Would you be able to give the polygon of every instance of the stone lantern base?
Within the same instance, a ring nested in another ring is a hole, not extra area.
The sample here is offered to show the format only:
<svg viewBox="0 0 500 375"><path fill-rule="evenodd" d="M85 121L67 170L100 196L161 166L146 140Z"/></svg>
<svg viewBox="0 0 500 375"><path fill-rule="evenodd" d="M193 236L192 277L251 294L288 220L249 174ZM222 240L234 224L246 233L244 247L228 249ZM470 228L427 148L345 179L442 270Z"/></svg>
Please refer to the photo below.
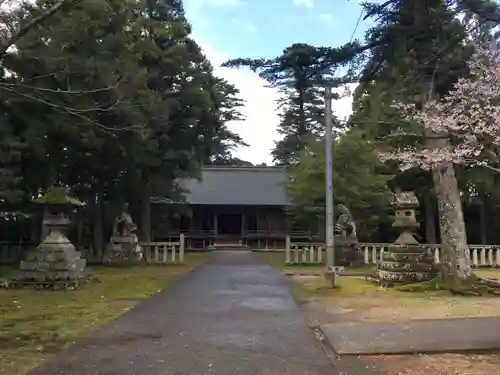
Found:
<svg viewBox="0 0 500 375"><path fill-rule="evenodd" d="M416 283L428 281L432 278L434 269L433 256L426 248L420 245L400 245L394 244L387 249L382 255L382 259L375 272L370 278L370 280L386 287Z"/></svg>
<svg viewBox="0 0 500 375"><path fill-rule="evenodd" d="M64 234L59 231L52 231L36 249L28 253L26 259L20 263L19 270L15 272L11 279L7 283L9 287L24 286L33 286L41 288L62 288L70 286L76 286L87 281L89 277L86 273L86 260L81 258L80 254Z"/></svg>

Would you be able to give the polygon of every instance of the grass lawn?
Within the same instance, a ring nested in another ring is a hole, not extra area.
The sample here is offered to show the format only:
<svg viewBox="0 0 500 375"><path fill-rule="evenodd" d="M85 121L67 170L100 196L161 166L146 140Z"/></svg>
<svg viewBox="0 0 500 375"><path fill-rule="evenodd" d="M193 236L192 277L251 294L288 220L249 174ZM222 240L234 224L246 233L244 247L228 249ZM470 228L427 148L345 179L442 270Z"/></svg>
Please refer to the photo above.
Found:
<svg viewBox="0 0 500 375"><path fill-rule="evenodd" d="M328 317L330 311L344 311L340 314L336 314L331 317L338 320L357 321L377 321L381 322L410 320L411 319L435 319L453 317L495 316L500 316L500 298L492 296L476 297L469 297L455 296L443 291L419 293L406 293L380 287L367 281L362 277L347 277L341 276L337 278L337 283L340 288L332 290L325 279L321 277L293 276L293 281L297 285L294 294L299 296L301 302L312 300L318 302L324 306ZM500 278L500 270L478 271L479 275L487 274L491 277L496 274Z"/></svg>
<svg viewBox="0 0 500 375"><path fill-rule="evenodd" d="M179 279L206 259L206 254L187 253L185 257L185 265L168 266L104 267L91 268L100 281L74 291L45 291L0 289L0 374L11 375L23 374L47 357L59 351L95 329L133 307L139 301L148 297ZM7 271L0 268L0 277Z"/></svg>

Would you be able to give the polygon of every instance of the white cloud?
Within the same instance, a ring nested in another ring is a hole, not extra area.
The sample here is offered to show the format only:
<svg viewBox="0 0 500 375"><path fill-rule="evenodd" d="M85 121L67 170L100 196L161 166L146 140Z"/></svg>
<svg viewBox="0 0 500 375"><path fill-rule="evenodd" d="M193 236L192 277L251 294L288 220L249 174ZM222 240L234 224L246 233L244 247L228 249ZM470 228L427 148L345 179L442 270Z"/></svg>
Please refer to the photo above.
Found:
<svg viewBox="0 0 500 375"><path fill-rule="evenodd" d="M235 152L235 156L253 163L271 163L272 159L270 153L274 146L274 142L278 139L277 128L279 120L276 110L276 100L278 97L278 90L266 87L266 82L247 69L241 69L223 68L219 65L233 57L228 54L214 49L212 45L200 42L201 47L214 66L216 75L224 78L229 82L235 85L240 91L241 97L247 102L242 112L247 118L243 121L235 121L228 124L230 129L240 135L250 146L239 149Z"/></svg>
<svg viewBox="0 0 500 375"><path fill-rule="evenodd" d="M314 6L314 0L293 0L293 5L297 6L301 6L307 8L313 8Z"/></svg>
<svg viewBox="0 0 500 375"><path fill-rule="evenodd" d="M347 120L350 115L351 115L352 111L353 97L352 95L358 84L347 84L347 91L350 95L346 95L346 88L339 88L333 91L340 95L340 99L332 101L332 111L335 116L339 119L343 121Z"/></svg>

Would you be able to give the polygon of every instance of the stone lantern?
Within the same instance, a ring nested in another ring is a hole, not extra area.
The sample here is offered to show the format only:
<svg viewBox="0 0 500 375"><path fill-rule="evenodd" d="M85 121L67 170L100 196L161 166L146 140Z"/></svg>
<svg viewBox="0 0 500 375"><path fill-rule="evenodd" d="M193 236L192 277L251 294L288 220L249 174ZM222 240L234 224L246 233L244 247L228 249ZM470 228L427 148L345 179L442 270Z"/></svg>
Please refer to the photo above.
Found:
<svg viewBox="0 0 500 375"><path fill-rule="evenodd" d="M77 285L86 278L85 270L86 262L67 237L67 232L71 222L69 217L72 207L81 206L85 204L69 195L69 191L63 187L54 187L34 202L44 206L42 229L43 240L39 246L28 253L26 259L20 263L19 271L13 276L9 284L13 286L20 285L33 285L37 287L64 287L72 285Z"/></svg>
<svg viewBox="0 0 500 375"><path fill-rule="evenodd" d="M393 242L396 244L416 244L419 242L414 238L413 233L420 225L417 220L416 215L416 211L419 206L419 202L414 192L405 192L397 191L393 196L392 205L395 213L393 225L392 226L401 230L399 237Z"/></svg>
<svg viewBox="0 0 500 375"><path fill-rule="evenodd" d="M52 231L58 231L67 236L71 222L70 217L71 211L76 207L84 206L84 203L71 196L69 190L64 187L57 186L50 189L41 197L33 201L37 204L43 206L43 214L41 240L42 242Z"/></svg>
<svg viewBox="0 0 500 375"><path fill-rule="evenodd" d="M393 196L392 205L395 211L393 227L400 229L401 233L394 243L388 246L381 255L381 259L373 276L367 278L383 286L389 286L409 284L427 281L432 277L434 268L433 261L433 257L426 248L418 243L413 234L419 224L416 218L416 210L420 204L414 192L402 192L398 189Z"/></svg>

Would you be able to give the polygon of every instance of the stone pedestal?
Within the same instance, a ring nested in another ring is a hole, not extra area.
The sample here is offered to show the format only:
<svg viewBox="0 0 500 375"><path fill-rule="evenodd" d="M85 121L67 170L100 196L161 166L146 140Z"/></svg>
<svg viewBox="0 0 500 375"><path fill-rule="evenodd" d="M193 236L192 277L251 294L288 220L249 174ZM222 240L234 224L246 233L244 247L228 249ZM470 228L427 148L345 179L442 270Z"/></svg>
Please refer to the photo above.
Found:
<svg viewBox="0 0 500 375"><path fill-rule="evenodd" d="M352 267L362 267L364 264L364 257L362 253L357 250L357 245L358 241L356 237L351 237L335 236L334 239L335 263L337 266Z"/></svg>
<svg viewBox="0 0 500 375"><path fill-rule="evenodd" d="M142 259L142 252L136 234L130 234L132 235L116 236L112 236L105 250L103 262L105 264L111 265L126 264L132 264L136 263Z"/></svg>
<svg viewBox="0 0 500 375"><path fill-rule="evenodd" d="M28 253L26 259L20 263L19 271L14 274L10 282L13 286L20 285L39 285L43 287L49 287L69 285L76 285L88 278L85 272L86 260L81 258L80 254L64 234L57 230L51 232L36 249Z"/></svg>
<svg viewBox="0 0 500 375"><path fill-rule="evenodd" d="M434 266L433 262L434 260L433 255L424 247L420 245L398 245L394 244L386 251L382 254L382 260L379 265L373 280L383 286L389 287L396 285L402 285L422 282L430 280L433 274Z"/></svg>

